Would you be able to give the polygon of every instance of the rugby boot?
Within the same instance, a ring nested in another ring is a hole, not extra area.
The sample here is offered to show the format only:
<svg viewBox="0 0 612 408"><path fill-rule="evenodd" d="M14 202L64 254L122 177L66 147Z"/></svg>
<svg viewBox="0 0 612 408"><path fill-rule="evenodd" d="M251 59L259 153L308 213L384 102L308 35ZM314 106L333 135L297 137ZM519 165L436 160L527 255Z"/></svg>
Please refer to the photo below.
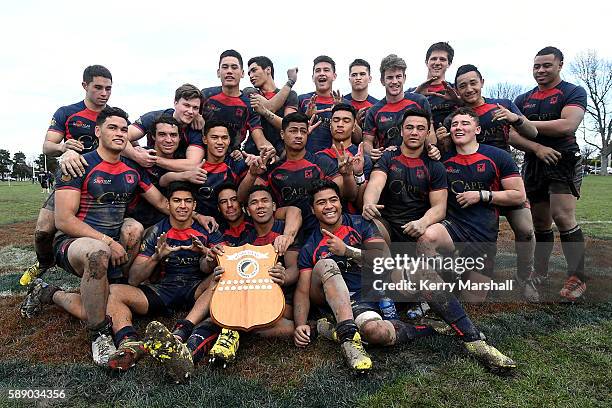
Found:
<svg viewBox="0 0 612 408"><path fill-rule="evenodd" d="M48 269L41 268L38 261L29 267L22 275L19 281L20 285L27 286L33 282L37 278L43 275Z"/></svg>
<svg viewBox="0 0 612 408"><path fill-rule="evenodd" d="M349 367L355 371L364 372L371 369L372 365L372 361L363 346L359 332L355 332L351 339L343 342L341 346L342 353Z"/></svg>
<svg viewBox="0 0 612 408"><path fill-rule="evenodd" d="M477 359L488 368L494 372L499 373L509 372L517 367L516 363L510 358L506 356L494 347L481 340L477 340L470 342L465 342L464 345L469 354Z"/></svg>
<svg viewBox="0 0 612 408"><path fill-rule="evenodd" d="M60 289L59 287L45 283L42 279L38 278L30 284L26 297L20 305L20 312L23 317L30 318L40 313L44 304L53 304L52 297L55 292Z"/></svg>
<svg viewBox="0 0 612 408"><path fill-rule="evenodd" d="M119 371L125 371L134 366L138 360L139 360L147 353L144 347L144 343L133 338L127 338L122 340L116 352L109 357L108 365L111 369Z"/></svg>
<svg viewBox="0 0 612 408"><path fill-rule="evenodd" d="M564 287L560 290L560 295L570 301L574 301L578 298L582 296L586 290L586 284L580 280L577 276L570 276L565 282Z"/></svg>
<svg viewBox="0 0 612 408"><path fill-rule="evenodd" d="M235 360L237 351L239 347L239 332L229 329L223 328L209 354L211 363L223 363L224 368L230 363Z"/></svg>
<svg viewBox="0 0 612 408"><path fill-rule="evenodd" d="M194 370L194 366L190 352L185 344L181 343L163 324L157 321L153 321L148 324L145 332L144 347L147 353L164 365L168 373L174 382L179 383L183 382L189 379Z"/></svg>
<svg viewBox="0 0 612 408"><path fill-rule="evenodd" d="M338 342L338 338L336 330L336 326L327 318L319 318L316 323L316 331L318 335L334 342Z"/></svg>

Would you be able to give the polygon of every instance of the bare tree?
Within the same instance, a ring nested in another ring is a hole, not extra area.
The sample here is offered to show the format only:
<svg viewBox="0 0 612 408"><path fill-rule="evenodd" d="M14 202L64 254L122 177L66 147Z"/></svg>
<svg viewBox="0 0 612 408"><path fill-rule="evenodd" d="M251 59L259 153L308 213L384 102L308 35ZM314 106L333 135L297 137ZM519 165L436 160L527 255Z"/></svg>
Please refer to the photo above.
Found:
<svg viewBox="0 0 612 408"><path fill-rule="evenodd" d="M491 88L487 87L489 97L493 98L502 99L508 99L512 101L519 95L527 91L520 85L507 82L495 83Z"/></svg>
<svg viewBox="0 0 612 408"><path fill-rule="evenodd" d="M585 133L584 140L587 144L597 149L601 158L601 164L600 175L607 175L608 157L612 150L612 61L600 59L595 50L588 50L588 51L580 53L570 65L570 71L579 82L586 90L588 98L588 103L586 111L589 124L588 130L598 135L598 140L595 144L587 138Z"/></svg>

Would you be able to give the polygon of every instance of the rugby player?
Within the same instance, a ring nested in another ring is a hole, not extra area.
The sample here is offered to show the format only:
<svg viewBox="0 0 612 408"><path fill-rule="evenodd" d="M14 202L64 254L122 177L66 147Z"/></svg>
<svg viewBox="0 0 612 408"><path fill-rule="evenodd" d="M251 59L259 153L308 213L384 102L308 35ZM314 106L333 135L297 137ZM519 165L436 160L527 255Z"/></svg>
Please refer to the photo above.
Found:
<svg viewBox="0 0 612 408"><path fill-rule="evenodd" d="M331 116L330 112L335 103L341 102L341 94L332 90L333 83L337 77L335 63L333 59L325 55L317 56L313 61L313 70L312 79L315 85L315 91L309 93L303 94L298 97L298 109L309 118L315 116L317 121L321 120L321 125L314 129L306 145L306 150L312 154L331 146L330 120Z"/></svg>
<svg viewBox="0 0 612 408"><path fill-rule="evenodd" d="M166 200L150 182L145 171L135 163L120 155L128 142L128 116L122 109L106 107L97 115L95 131L99 144L95 151L83 155L88 164L83 176L63 176L57 181L55 221L58 231L53 242L56 263L65 270L81 277L80 294L64 292L38 279L31 284L21 308L22 315L30 317L39 312L43 304L56 304L86 323L91 336L93 360L96 364L106 366L109 357L115 350L111 333L112 321L106 314L109 282L120 282L138 250L143 230L142 226L134 220L124 220L124 214L129 203L138 190L142 190L142 196L160 211L168 213Z"/></svg>
<svg viewBox="0 0 612 408"><path fill-rule="evenodd" d="M358 111L362 109L371 107L379 101L370 95L369 94L368 89L372 79L371 74L370 65L366 60L357 58L349 66L349 80L351 87L351 92L343 97L347 101Z"/></svg>
<svg viewBox="0 0 612 408"><path fill-rule="evenodd" d="M454 49L446 42L438 42L431 45L428 49L426 53L425 63L427 68L427 80L416 88L409 89L411 92L418 93L426 96L430 104L433 124L436 129L442 125L445 119L456 107L461 106L461 102L457 93L452 84L447 82L445 76L448 69L453 62L454 54Z"/></svg>
<svg viewBox="0 0 612 408"><path fill-rule="evenodd" d="M156 348L154 342L144 343L138 339L138 334L132 323L132 314L145 315L166 314L172 311L190 308L211 282L205 279L201 269L201 258L211 257L214 253L206 248L221 242L221 235L218 231L210 234L192 218L196 202L192 184L175 182L168 186L168 203L169 217L166 217L145 233L140 251L130 269L129 284L110 284L110 293L108 298L107 311L113 323L114 342L118 350L109 359L109 368L116 370L128 370L144 355L147 348L155 354ZM154 283L142 283L151 279L155 271L163 267L163 273L160 279ZM184 365L188 367L190 354L186 352ZM213 268L203 268L205 272L211 272ZM185 377L179 375L177 379Z"/></svg>
<svg viewBox="0 0 612 408"><path fill-rule="evenodd" d="M112 75L108 69L100 65L91 65L84 70L81 84L85 92L85 100L71 105L60 107L53 116L45 137L43 148L43 154L54 157L60 156L59 162L64 174L69 174L74 177L81 176L85 171L86 164L81 155L95 150L98 145L98 141L94 131L98 113L105 108L112 91ZM54 209L55 193L52 192L39 211L34 237L34 246L37 258L37 262L26 270L20 279L20 284L26 286L48 269L54 265L52 243L56 228L54 222Z"/></svg>
<svg viewBox="0 0 612 408"><path fill-rule="evenodd" d="M235 160L240 159L240 146L247 137L247 130L249 133L249 137L259 151L269 150L275 153L272 145L266 138L262 130L260 117L251 107L250 98L240 91L240 80L244 77L243 62L241 55L236 50L227 50L220 54L217 76L221 81L221 86L202 89L203 99L203 116L206 121L213 120L218 120L226 123L230 129L230 143L229 152Z"/></svg>
<svg viewBox="0 0 612 408"><path fill-rule="evenodd" d="M274 79L274 66L272 62L268 57L262 56L250 58L248 64L248 73L251 84L255 87L258 92L249 95L253 109L265 120L261 122L263 132L266 138L273 146L280 156L283 151L284 146L280 136L281 122L283 117L288 114L297 111L298 99L296 92L290 89L295 85L297 78L297 68L288 69L288 80L282 89L277 88ZM252 154L259 154L252 139L248 139L245 145L245 152Z"/></svg>
<svg viewBox="0 0 612 408"><path fill-rule="evenodd" d="M587 277L584 271L584 235L575 218L576 201L580 195L580 188L583 176L580 149L576 141L575 132L583 119L587 104L586 91L581 87L562 80L560 76L564 61L563 53L555 47L545 47L536 54L533 66L533 76L537 83L535 88L517 97L514 102L526 118L534 124L538 131L536 142L553 149L562 155L557 161L545 160L531 152L525 153L525 162L522 170L528 197L530 201L536 237L535 264L536 279L544 279L548 273L548 265L554 242L552 227L553 220L559 230L562 247L566 259L569 276L560 292L561 296L572 301L580 297L586 290Z"/></svg>
<svg viewBox="0 0 612 408"><path fill-rule="evenodd" d="M386 148L400 146L402 140L398 122L401 118L404 111L412 107L421 108L430 113L429 101L422 95L407 91L404 93L404 85L406 78L406 62L393 53L382 59L380 67L381 82L385 89L386 97L367 110L363 131L364 151L370 155L373 161L377 161L382 155ZM430 142L435 142L435 135L432 135Z"/></svg>
<svg viewBox="0 0 612 408"><path fill-rule="evenodd" d="M311 303L332 311L336 322L335 328L325 319L317 321L317 331L340 342L343 354L349 367L357 371L368 371L373 363L363 347L362 338L369 344L389 346L409 342L416 338L433 334L435 329L427 326L414 326L398 320L383 320L377 303L364 302L362 298L361 275L362 267L366 261L363 251L368 249L373 257L389 251L373 223L360 216L343 214L337 185L325 180L314 182L312 193L312 205L321 229L314 232L301 249L298 260L299 272L298 284L294 297L295 344L299 347L306 347L314 336L312 325L306 324ZM460 304L452 294L436 291L427 294L431 308L450 325L462 340L469 353L493 369L510 369L516 367L516 363L482 340L480 333L472 323Z"/></svg>

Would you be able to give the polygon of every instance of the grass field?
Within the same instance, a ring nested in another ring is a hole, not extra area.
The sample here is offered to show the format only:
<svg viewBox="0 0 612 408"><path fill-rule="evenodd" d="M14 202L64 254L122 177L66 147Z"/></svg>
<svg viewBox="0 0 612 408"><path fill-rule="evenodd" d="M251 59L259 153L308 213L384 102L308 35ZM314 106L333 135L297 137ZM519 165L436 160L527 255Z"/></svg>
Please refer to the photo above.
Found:
<svg viewBox="0 0 612 408"><path fill-rule="evenodd" d="M103 406L134 407L151 406L204 407L263 406L279 407L314 406L390 407L612 407L612 303L586 299L576 304L549 303L536 305L508 304L467 305L467 309L491 343L514 358L520 365L513 377L499 377L488 372L466 355L456 338L440 336L420 340L408 345L391 349L374 348L370 350L375 366L369 375L354 375L345 368L337 346L321 339L306 350L296 350L290 341L257 339L242 336L238 362L225 371L201 365L189 384L177 386L166 383L162 368L147 359L126 374L109 373L92 365L84 325L51 306L38 317L27 321L19 316L18 307L24 292L16 283L22 269L34 260L32 245L33 220L45 196L38 187L30 184L9 187L0 183L0 306L4 312L0 315L0 406ZM589 176L585 180L577 212L585 231L601 249L589 256L595 284L588 289L593 292L597 286L609 295L612 270L611 254L602 240L612 240L612 224L603 222L612 220L612 178ZM8 389L64 389L67 397L62 400L15 401L8 398ZM69 287L78 286L78 280L60 270L46 276L49 281ZM555 261L562 268L564 261L557 252ZM137 321L137 327L143 330L148 320ZM174 317L161 320L170 326Z"/></svg>

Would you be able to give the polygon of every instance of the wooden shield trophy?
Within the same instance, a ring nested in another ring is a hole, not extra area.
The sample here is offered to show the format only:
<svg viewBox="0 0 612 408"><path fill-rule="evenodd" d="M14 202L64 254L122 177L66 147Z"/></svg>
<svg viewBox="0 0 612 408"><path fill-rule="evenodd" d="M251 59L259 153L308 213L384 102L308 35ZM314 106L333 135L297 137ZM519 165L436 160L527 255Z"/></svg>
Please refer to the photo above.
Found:
<svg viewBox="0 0 612 408"><path fill-rule="evenodd" d="M277 255L272 245L258 246L247 244L239 247L224 247L224 254L218 258L219 265L224 267L225 271L217 284L212 296L210 310L211 316L214 322L223 327L238 330L248 331L253 329L271 326L281 318L285 307L285 300L281 287L272 281L268 271L277 262Z"/></svg>

